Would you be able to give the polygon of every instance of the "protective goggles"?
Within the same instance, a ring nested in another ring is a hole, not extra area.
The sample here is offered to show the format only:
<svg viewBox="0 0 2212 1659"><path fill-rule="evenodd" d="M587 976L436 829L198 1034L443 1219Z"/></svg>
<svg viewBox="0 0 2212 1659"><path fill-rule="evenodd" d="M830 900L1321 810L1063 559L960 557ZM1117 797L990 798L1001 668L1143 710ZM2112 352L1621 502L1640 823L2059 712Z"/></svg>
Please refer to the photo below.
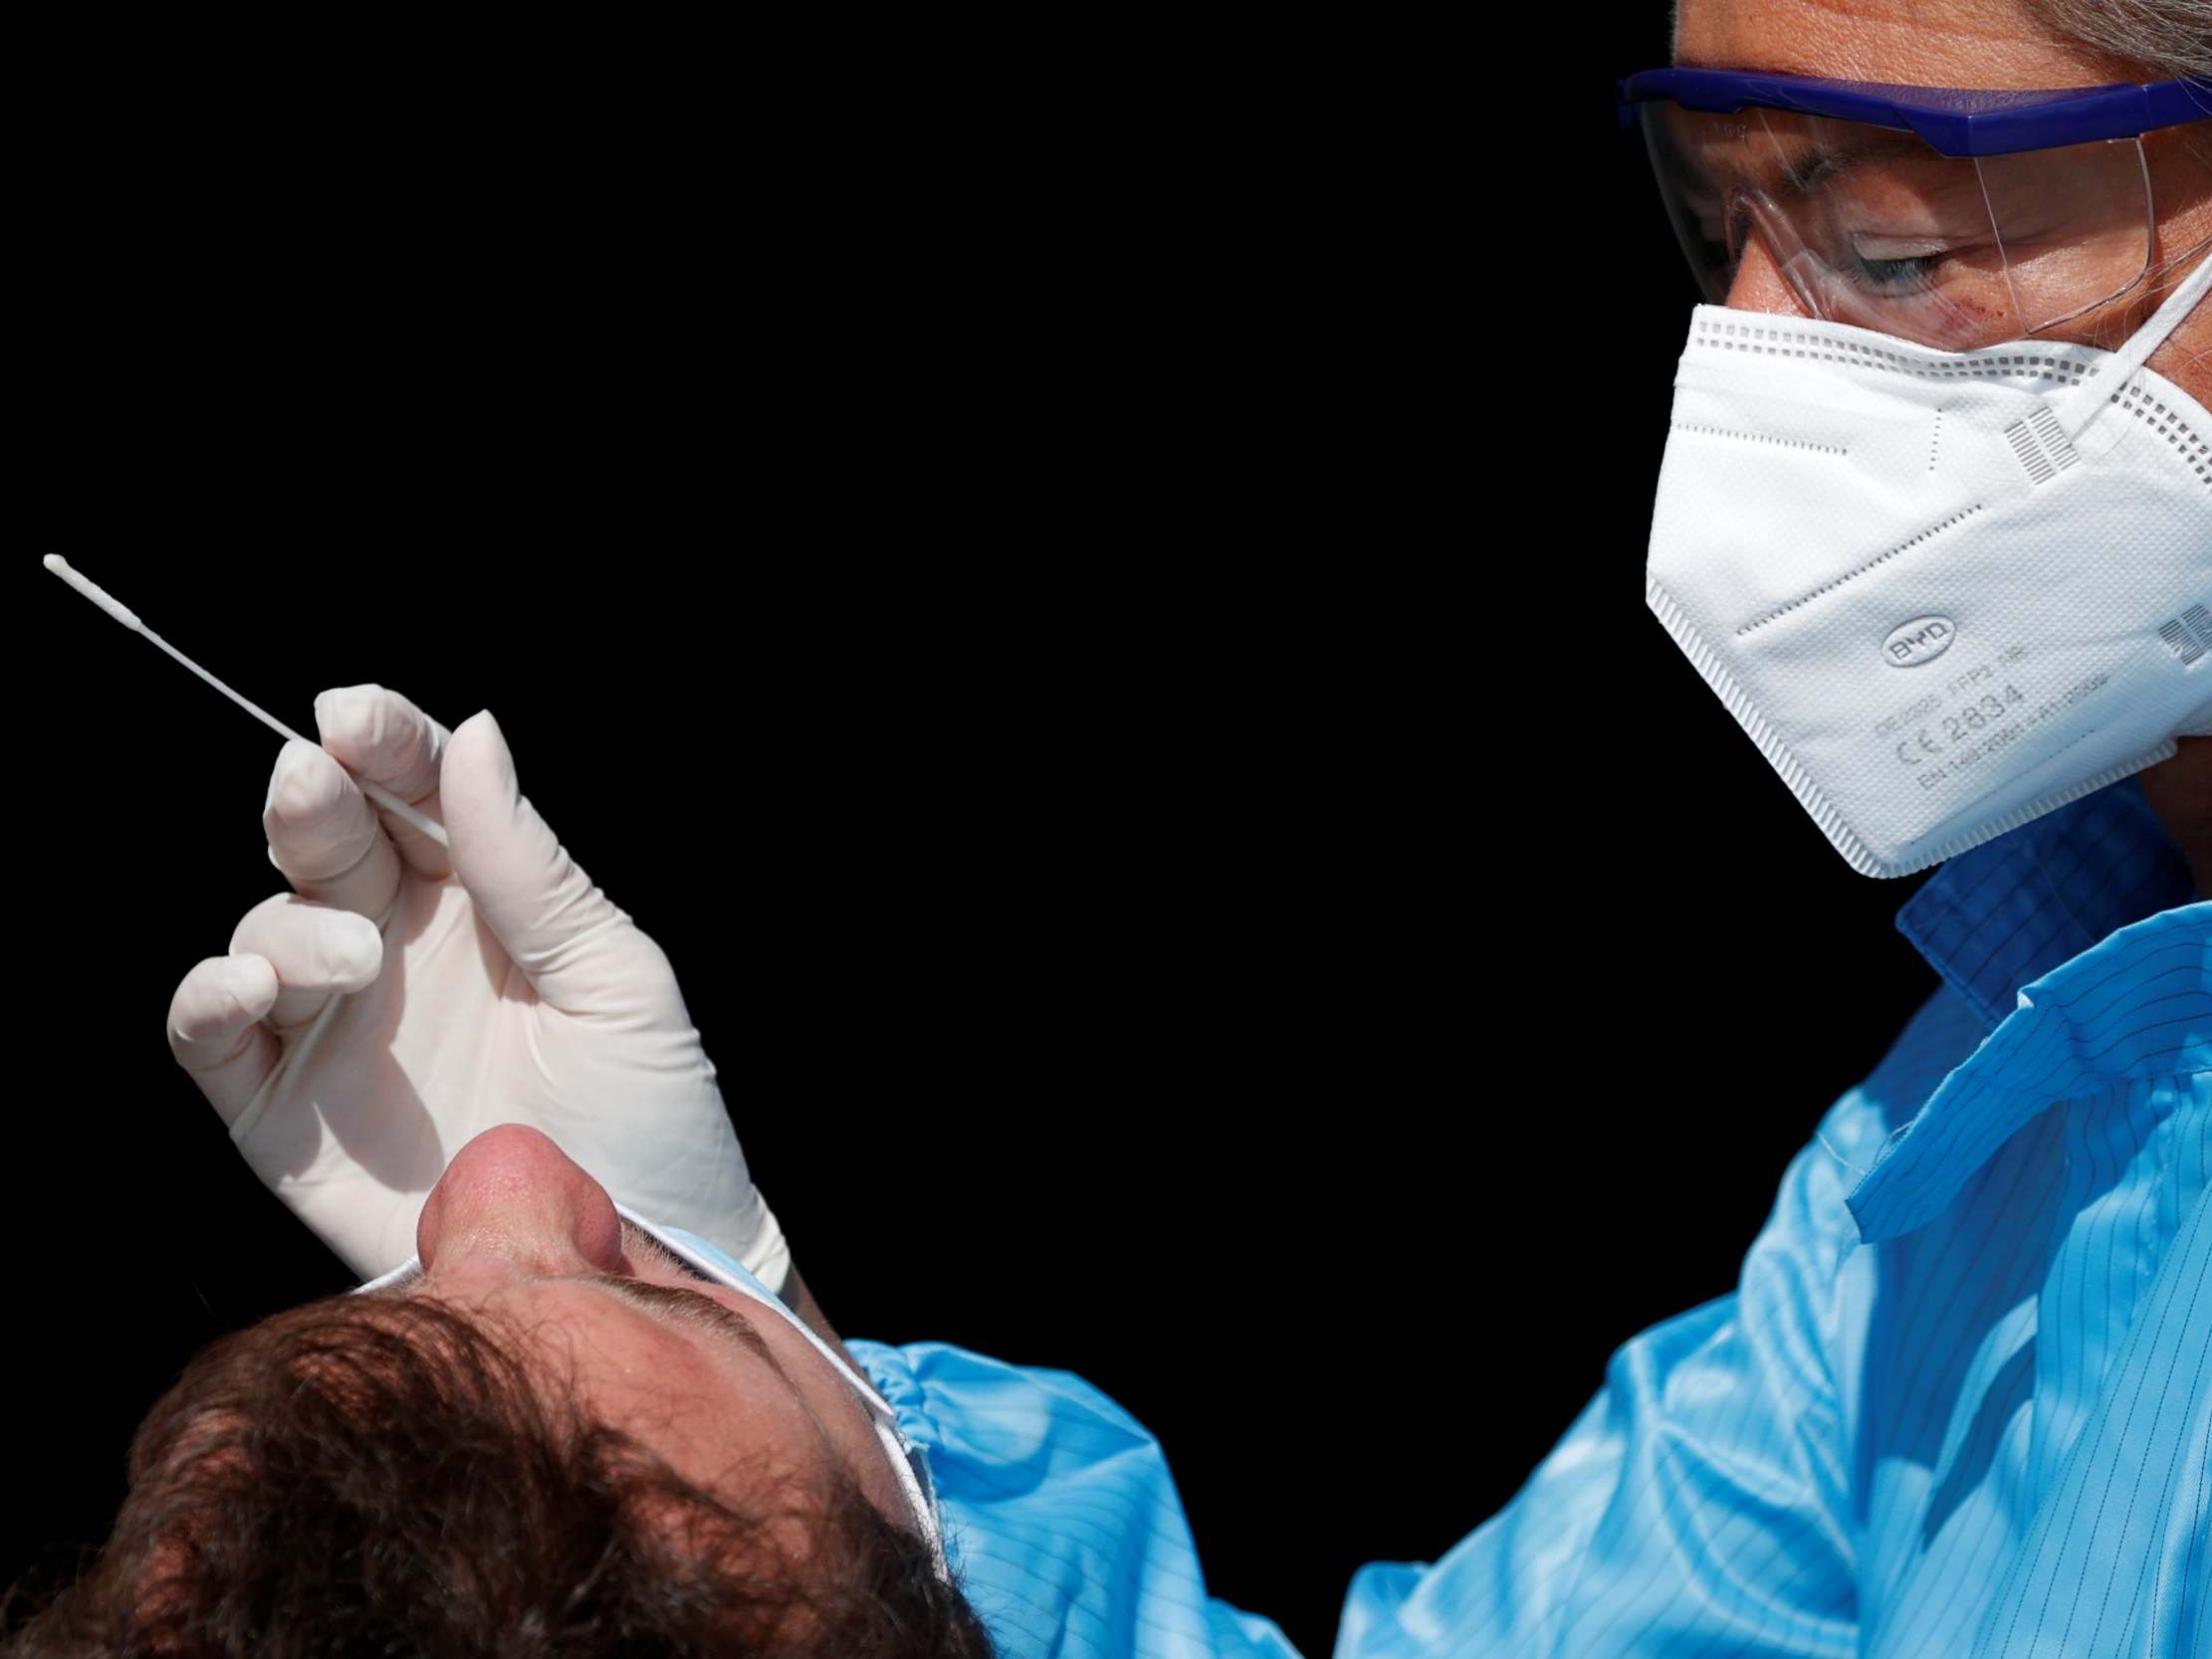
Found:
<svg viewBox="0 0 2212 1659"><path fill-rule="evenodd" d="M2152 267L2154 210L2142 134L2212 118L2212 82L2197 80L2046 91L1997 91L1902 87L1702 69L1660 69L1619 83L1621 123L1640 127L1670 220L1709 302L1724 305L1749 241L1756 236L1810 313L1954 351L2034 334L2082 315L2133 290ZM2212 162L2183 151L2188 163L2212 170Z"/></svg>

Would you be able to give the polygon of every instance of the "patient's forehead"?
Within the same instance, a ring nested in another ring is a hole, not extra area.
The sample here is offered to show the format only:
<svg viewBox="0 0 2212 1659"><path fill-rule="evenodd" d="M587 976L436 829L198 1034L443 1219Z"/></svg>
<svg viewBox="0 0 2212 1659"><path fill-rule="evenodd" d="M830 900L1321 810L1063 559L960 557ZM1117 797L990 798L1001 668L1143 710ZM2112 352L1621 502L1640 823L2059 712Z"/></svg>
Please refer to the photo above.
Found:
<svg viewBox="0 0 2212 1659"><path fill-rule="evenodd" d="M551 1355L547 1381L557 1389L573 1385L579 1404L655 1449L681 1474L721 1493L757 1495L766 1482L786 1490L819 1490L830 1477L851 1478L874 1508L899 1526L913 1525L908 1498L854 1390L785 1321L772 1315L746 1316L766 1354L682 1324L673 1329L585 1282L560 1279L526 1281L492 1279L473 1286L469 1298L507 1330L527 1332L533 1346Z"/></svg>
<svg viewBox="0 0 2212 1659"><path fill-rule="evenodd" d="M746 1520L740 1533L702 1532L699 1513L686 1496L644 1483L624 1498L648 1524L665 1517L684 1550L712 1546L739 1565L765 1547L785 1563L801 1563L839 1539L821 1520L838 1503L838 1464L789 1384L764 1363L758 1379L687 1339L570 1280L528 1283L521 1295L331 1297L280 1312L225 1340L246 1367L215 1373L215 1387L203 1385L157 1439L132 1444L132 1495L192 1491L220 1503L225 1481L258 1481L266 1422L254 1405L273 1391L291 1399L310 1392L340 1409L285 1414L278 1432L296 1439L341 1419L356 1425L351 1449L339 1445L329 1468L357 1469L360 1442L385 1431L392 1408L405 1403L428 1413L431 1426L451 1390L464 1416L488 1410L517 1429L513 1448L534 1453L533 1437L549 1430L560 1444L574 1427L602 1424L635 1441L682 1480L713 1494ZM135 1578L138 1614L149 1619L189 1593L196 1535L186 1526L150 1537ZM539 1402L542 1415L512 1411L518 1386ZM484 1345L460 1341L449 1322L457 1317ZM436 1323L409 1317L434 1305Z"/></svg>
<svg viewBox="0 0 2212 1659"><path fill-rule="evenodd" d="M807 1404L777 1368L737 1348L662 1322L584 1284L559 1279L504 1285L462 1303L494 1318L551 1358L553 1372L593 1415L646 1441L691 1479L711 1482L742 1460L751 1468L764 1460L790 1470L820 1467L831 1452Z"/></svg>

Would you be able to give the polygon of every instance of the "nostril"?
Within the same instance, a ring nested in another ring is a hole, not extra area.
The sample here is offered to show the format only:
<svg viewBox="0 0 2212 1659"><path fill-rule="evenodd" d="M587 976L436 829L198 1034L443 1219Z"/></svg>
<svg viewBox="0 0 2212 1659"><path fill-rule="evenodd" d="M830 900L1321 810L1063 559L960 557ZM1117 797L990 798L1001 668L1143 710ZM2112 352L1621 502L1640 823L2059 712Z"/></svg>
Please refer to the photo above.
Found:
<svg viewBox="0 0 2212 1659"><path fill-rule="evenodd" d="M424 1203L417 1222L417 1252L427 1269L458 1251L489 1253L529 1272L550 1276L620 1269L622 1243L619 1219L604 1188L544 1133L529 1125L507 1123L481 1133L456 1151Z"/></svg>

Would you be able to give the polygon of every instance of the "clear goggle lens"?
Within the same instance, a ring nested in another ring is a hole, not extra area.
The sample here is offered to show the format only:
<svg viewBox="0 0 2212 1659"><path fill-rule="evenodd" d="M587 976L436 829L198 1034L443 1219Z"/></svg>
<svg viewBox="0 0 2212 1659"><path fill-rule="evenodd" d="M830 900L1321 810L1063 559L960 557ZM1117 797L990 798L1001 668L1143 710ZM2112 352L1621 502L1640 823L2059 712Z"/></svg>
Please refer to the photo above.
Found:
<svg viewBox="0 0 2212 1659"><path fill-rule="evenodd" d="M1750 107L1727 114L1691 110L1659 99L1639 104L1641 124L1666 209L1709 301L1724 304L1747 246L1755 237L1811 313L1945 349L1963 350L2040 332L2105 305L2140 284L2152 260L2152 204L2141 140L2122 138L1989 157L1945 157L1908 132L1851 121Z"/></svg>

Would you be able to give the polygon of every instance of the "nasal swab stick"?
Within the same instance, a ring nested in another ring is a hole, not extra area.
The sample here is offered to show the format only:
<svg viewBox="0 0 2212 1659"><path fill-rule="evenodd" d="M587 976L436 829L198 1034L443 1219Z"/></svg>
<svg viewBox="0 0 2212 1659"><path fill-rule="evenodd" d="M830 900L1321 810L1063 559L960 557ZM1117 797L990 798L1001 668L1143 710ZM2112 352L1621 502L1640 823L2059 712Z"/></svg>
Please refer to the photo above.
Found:
<svg viewBox="0 0 2212 1659"><path fill-rule="evenodd" d="M311 741L212 676L143 625L138 616L74 569L58 554L48 553L43 564L119 623L141 635L281 735L304 742ZM444 827L375 782L354 775L353 780L367 797L444 846L450 843Z"/></svg>

